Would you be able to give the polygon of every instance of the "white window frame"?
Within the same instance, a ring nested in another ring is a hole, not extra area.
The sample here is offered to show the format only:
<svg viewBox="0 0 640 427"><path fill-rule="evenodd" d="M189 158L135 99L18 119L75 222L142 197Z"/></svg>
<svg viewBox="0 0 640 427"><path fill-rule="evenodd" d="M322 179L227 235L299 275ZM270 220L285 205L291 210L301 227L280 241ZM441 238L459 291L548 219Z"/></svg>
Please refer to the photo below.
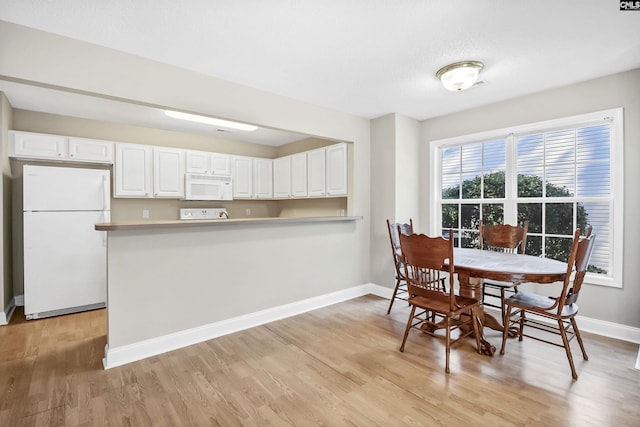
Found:
<svg viewBox="0 0 640 427"><path fill-rule="evenodd" d="M429 141L430 166L429 173L430 184L429 189L433 203L430 203L428 227L430 234L441 234L442 214L440 197L442 170L440 150L444 147L456 146L502 139L507 140L506 153L507 157L506 182L505 181L507 200L504 213L505 222L515 223L517 214L509 196L515 192L517 175L515 162L516 154L514 136L526 133L543 132L565 127L576 127L599 120L608 119L611 123L611 145L610 150L612 193L611 224L610 246L614 251L610 256L610 265L613 270L611 277L588 273L585 277L585 283L618 288L623 288L624 226L624 212L623 129L623 107L584 114L494 130L450 138Z"/></svg>

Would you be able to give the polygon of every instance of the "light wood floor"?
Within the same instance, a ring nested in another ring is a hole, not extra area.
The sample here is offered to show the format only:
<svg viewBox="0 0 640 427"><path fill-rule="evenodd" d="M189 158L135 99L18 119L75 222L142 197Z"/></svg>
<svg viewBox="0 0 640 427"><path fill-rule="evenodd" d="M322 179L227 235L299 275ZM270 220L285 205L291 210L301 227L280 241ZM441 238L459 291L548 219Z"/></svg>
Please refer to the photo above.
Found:
<svg viewBox="0 0 640 427"><path fill-rule="evenodd" d="M385 315L388 300L366 296L106 371L100 365L106 341L106 312L101 310L26 322L21 311L15 314L9 326L0 327L0 426L63 425L157 426L314 425L338 426L413 425L489 426L536 425L563 426L637 426L640 418L640 371L633 369L639 346L584 333L590 361L583 361L574 342L579 381L573 382L563 349L530 340L508 340L506 356L486 357L475 353L473 339L464 340L452 349L451 375L444 374L444 342L412 330L404 354L398 351L408 311L406 305L398 302L390 316ZM488 331L487 338L499 348L500 334Z"/></svg>

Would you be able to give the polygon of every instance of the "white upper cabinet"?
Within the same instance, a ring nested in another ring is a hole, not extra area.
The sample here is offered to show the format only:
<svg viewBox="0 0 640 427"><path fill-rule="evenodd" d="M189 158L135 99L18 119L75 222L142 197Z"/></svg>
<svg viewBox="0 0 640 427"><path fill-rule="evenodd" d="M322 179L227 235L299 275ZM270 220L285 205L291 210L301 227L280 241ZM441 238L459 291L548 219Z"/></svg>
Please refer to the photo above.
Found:
<svg viewBox="0 0 640 427"><path fill-rule="evenodd" d="M206 152L188 150L186 153L186 172L191 173L208 174L210 169L210 153Z"/></svg>
<svg viewBox="0 0 640 427"><path fill-rule="evenodd" d="M253 187L253 158L242 156L233 156L232 159L233 194L234 199L248 199L253 198L254 194Z"/></svg>
<svg viewBox="0 0 640 427"><path fill-rule="evenodd" d="M231 175L231 155L216 153L188 150L186 153L186 172L189 173L213 174L220 175Z"/></svg>
<svg viewBox="0 0 640 427"><path fill-rule="evenodd" d="M290 198L292 194L291 183L291 156L287 156L279 158L273 160L273 192L274 198L284 199L285 198ZM305 174L305 192L306 190L306 172Z"/></svg>
<svg viewBox="0 0 640 427"><path fill-rule="evenodd" d="M326 147L326 194L330 196L347 195L348 190L347 183L348 170L347 153L347 143L341 143Z"/></svg>
<svg viewBox="0 0 640 427"><path fill-rule="evenodd" d="M17 131L10 131L9 133L11 140L9 157L24 158L54 161L76 162L109 164L113 163L114 142L108 141L37 133Z"/></svg>
<svg viewBox="0 0 640 427"><path fill-rule="evenodd" d="M268 199L273 198L273 159L255 158L254 161L255 191L255 198Z"/></svg>
<svg viewBox="0 0 640 427"><path fill-rule="evenodd" d="M82 161L102 163L112 164L114 156L114 142L91 139L69 137L68 145L69 159L75 161Z"/></svg>
<svg viewBox="0 0 640 427"><path fill-rule="evenodd" d="M185 151L179 149L160 147L153 147L153 197L180 198L184 198Z"/></svg>
<svg viewBox="0 0 640 427"><path fill-rule="evenodd" d="M308 193L307 182L307 155L306 151L301 153L298 153L291 156L291 193L293 197L306 197Z"/></svg>
<svg viewBox="0 0 640 427"><path fill-rule="evenodd" d="M324 196L326 192L326 184L325 180L326 174L326 167L325 148L321 148L305 152L307 153L307 180L308 196L313 197Z"/></svg>
<svg viewBox="0 0 640 427"><path fill-rule="evenodd" d="M152 147L144 145L134 144L123 144L117 143L115 149L115 159L113 171L114 187L114 197L152 197L151 186L152 188Z"/></svg>
<svg viewBox="0 0 640 427"><path fill-rule="evenodd" d="M232 156L233 197L239 199L253 199L258 198L265 199L269 199L273 198L273 163L272 159L248 157L246 156Z"/></svg>
<svg viewBox="0 0 640 427"><path fill-rule="evenodd" d="M231 156L226 154L216 153L211 153L210 156L211 173L218 175L231 175Z"/></svg>
<svg viewBox="0 0 640 427"><path fill-rule="evenodd" d="M13 157L38 158L54 160L61 160L67 157L67 139L65 136L53 135L25 132L19 132L11 131L10 134L12 141L10 155Z"/></svg>
<svg viewBox="0 0 640 427"><path fill-rule="evenodd" d="M281 198L290 197L294 198L315 197L325 197L346 196L348 192L348 146L345 142L325 147L295 154L274 160L274 198ZM291 179L288 187L286 179ZM287 197L287 190L291 192Z"/></svg>

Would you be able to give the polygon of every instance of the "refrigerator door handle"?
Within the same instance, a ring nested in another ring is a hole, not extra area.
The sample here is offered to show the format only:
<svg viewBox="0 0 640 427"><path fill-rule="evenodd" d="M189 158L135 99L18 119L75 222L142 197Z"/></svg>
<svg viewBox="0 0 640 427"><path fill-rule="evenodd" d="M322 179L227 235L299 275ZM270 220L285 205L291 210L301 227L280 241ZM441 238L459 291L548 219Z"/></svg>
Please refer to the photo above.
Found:
<svg viewBox="0 0 640 427"><path fill-rule="evenodd" d="M103 194L103 210L109 210L110 201L109 199L110 195L108 189L109 191L109 186L107 181L107 177L103 176L102 178L103 182L102 188Z"/></svg>
<svg viewBox="0 0 640 427"><path fill-rule="evenodd" d="M108 211L104 211L102 217L103 215L103 222L106 223L110 222L110 212ZM107 232L105 231L101 231L102 235L102 237L103 247L107 248Z"/></svg>

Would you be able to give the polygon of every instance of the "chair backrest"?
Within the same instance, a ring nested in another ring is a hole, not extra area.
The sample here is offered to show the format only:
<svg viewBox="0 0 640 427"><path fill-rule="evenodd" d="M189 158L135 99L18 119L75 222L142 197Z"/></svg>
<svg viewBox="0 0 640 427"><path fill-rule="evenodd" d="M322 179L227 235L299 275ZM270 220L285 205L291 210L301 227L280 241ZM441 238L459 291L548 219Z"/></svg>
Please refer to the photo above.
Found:
<svg viewBox="0 0 640 427"><path fill-rule="evenodd" d="M526 248L526 241L528 221L525 221L522 226L515 226L507 224L491 225L480 225L480 233L479 238L480 244L480 249L523 254Z"/></svg>
<svg viewBox="0 0 640 427"><path fill-rule="evenodd" d="M576 302L585 276L595 241L596 235L591 233L591 227L589 225L586 236L581 236L581 229L576 229L567 265L567 271L561 292L558 297L555 297L555 303L547 310L556 310L560 315L564 306L572 304ZM573 286L569 287L571 284L571 274L575 271L573 282Z"/></svg>
<svg viewBox="0 0 640 427"><path fill-rule="evenodd" d="M436 294L449 294L450 309L454 312L458 307L454 290L454 273L453 240L440 237L430 237L423 234L416 234L410 235L400 234L400 244L404 261L405 276L407 280L409 295L420 295L428 298ZM448 273L449 280L448 293L441 285L441 280L444 276L443 272ZM450 236L454 235L450 230Z"/></svg>
<svg viewBox="0 0 640 427"><path fill-rule="evenodd" d="M389 237L396 267L401 260L401 255L399 234L413 234L413 226L412 219L409 219L409 223L390 223L389 219L386 219L387 222Z"/></svg>
<svg viewBox="0 0 640 427"><path fill-rule="evenodd" d="M596 235L592 233L592 228L590 225L587 229L587 234L583 237L578 236L578 242L573 244L577 246L574 265L575 269L575 273L572 286L565 294L563 305L569 305L576 302L585 277L593 249L596 237ZM566 278L565 282L569 280ZM565 288L569 286L566 284Z"/></svg>

